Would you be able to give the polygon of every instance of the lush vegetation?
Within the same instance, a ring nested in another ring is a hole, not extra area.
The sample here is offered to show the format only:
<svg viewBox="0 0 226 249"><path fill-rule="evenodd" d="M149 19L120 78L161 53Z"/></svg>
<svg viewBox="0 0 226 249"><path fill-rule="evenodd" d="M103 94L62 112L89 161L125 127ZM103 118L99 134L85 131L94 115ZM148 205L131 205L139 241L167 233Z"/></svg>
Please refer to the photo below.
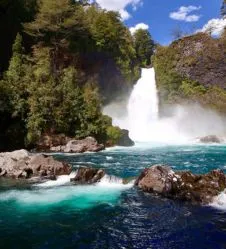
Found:
<svg viewBox="0 0 226 249"><path fill-rule="evenodd" d="M180 39L174 42L169 46L158 46L153 61L156 71L157 81L161 104L184 103L182 102L190 103L194 102L199 103L205 106L213 108L219 112L226 113L226 74L225 70L226 66L226 30L219 39L212 39L209 35L201 33Z"/></svg>
<svg viewBox="0 0 226 249"><path fill-rule="evenodd" d="M56 134L63 133L68 136L80 138L88 136L95 136L99 142L114 144L120 136L120 128L112 126L112 119L102 114L102 104L107 102L116 95L122 93L124 89L128 90L139 77L139 67L148 65L153 51L153 42L149 33L138 32L135 36L131 35L128 28L122 22L117 12L103 10L95 4L90 5L85 1L53 0L14 0L10 9L6 0L0 7L8 14L2 18L9 20L10 14L14 15L17 25L11 17L9 27L13 27L14 42L11 51L11 59L7 55L1 63L2 77L0 81L0 113L1 117L0 128L0 150L34 145L43 133ZM9 44L12 44L12 39L6 38L7 47L3 45L1 49L9 51ZM143 40L142 46L139 46L139 40ZM3 69L8 65L7 71Z"/></svg>

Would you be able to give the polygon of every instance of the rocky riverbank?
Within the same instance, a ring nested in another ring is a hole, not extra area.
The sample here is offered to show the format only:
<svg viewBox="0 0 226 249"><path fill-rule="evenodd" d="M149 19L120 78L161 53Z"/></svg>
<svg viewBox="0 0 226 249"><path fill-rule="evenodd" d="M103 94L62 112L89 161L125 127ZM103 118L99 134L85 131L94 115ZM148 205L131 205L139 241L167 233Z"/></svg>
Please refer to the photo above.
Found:
<svg viewBox="0 0 226 249"><path fill-rule="evenodd" d="M29 179L33 177L39 177L41 181L41 179L56 179L57 176L62 175L66 175L70 174L72 169L70 165L66 163L55 160L52 156L48 156L40 154L32 154L25 150L20 150L16 151L3 153L0 153L0 177L9 177L17 179L20 178Z"/></svg>
<svg viewBox="0 0 226 249"><path fill-rule="evenodd" d="M105 146L104 144L100 143L93 137L87 137L83 139L76 139L68 137L63 134L54 135L50 135L46 134L41 137L37 143L36 146L35 150L41 152L52 152L73 153L95 152L98 152L104 150L106 146L111 147L115 145L127 147L133 146L135 143L130 139L128 130L121 130L121 135L116 144L113 144L109 143Z"/></svg>
<svg viewBox="0 0 226 249"><path fill-rule="evenodd" d="M196 204L208 204L212 202L216 196L226 189L226 176L222 170L213 170L206 174L201 175L193 174L188 171L173 171L168 165L155 165L143 170L135 182L135 186L143 191L159 195L168 198L186 201ZM72 171L72 167L70 164L56 160L51 156L40 154L32 154L25 150L16 151L4 153L0 153L0 178L23 179L35 179L36 182L48 180L56 180L58 176L65 175L70 175ZM102 169L87 167L79 167L70 180L74 185L93 184L99 182L107 173ZM129 182L121 180L125 184Z"/></svg>

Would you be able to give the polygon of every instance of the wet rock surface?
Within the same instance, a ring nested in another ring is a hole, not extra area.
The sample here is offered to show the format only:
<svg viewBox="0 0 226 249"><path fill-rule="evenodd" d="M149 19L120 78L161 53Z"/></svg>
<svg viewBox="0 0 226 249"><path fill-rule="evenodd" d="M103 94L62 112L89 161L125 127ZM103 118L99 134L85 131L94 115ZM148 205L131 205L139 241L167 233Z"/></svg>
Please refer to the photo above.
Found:
<svg viewBox="0 0 226 249"><path fill-rule="evenodd" d="M37 177L49 179L55 179L59 175L66 175L70 174L71 170L71 166L69 164L55 160L52 156L48 156L40 154L31 154L25 150L20 150L16 151L3 153L0 153L0 177L22 178L27 179L33 177Z"/></svg>
<svg viewBox="0 0 226 249"><path fill-rule="evenodd" d="M197 204L207 204L211 202L215 196L221 193L226 187L226 178L224 173L220 170L214 170L206 174L202 175L196 175L189 172L174 172L169 166L163 165L155 165L151 167L144 170L138 178L135 183L139 188L146 192L155 193L165 197L187 201Z"/></svg>
<svg viewBox="0 0 226 249"><path fill-rule="evenodd" d="M105 173L105 171L101 169L97 169L85 167L78 168L76 176L74 178L70 179L71 181L72 182L76 184L92 184L98 182L104 177Z"/></svg>

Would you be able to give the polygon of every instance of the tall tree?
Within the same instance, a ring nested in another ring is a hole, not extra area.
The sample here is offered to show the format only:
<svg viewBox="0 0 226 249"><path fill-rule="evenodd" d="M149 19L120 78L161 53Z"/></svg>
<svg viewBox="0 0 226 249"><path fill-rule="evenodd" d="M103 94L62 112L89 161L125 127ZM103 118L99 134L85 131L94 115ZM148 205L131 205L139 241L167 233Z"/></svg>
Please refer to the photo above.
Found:
<svg viewBox="0 0 226 249"><path fill-rule="evenodd" d="M139 65L144 67L150 65L151 61L151 56L153 55L154 47L154 42L148 30L138 29L134 34L134 41L136 53L137 58Z"/></svg>
<svg viewBox="0 0 226 249"><path fill-rule="evenodd" d="M11 93L10 95L11 103L13 107L13 111L12 115L15 116L20 116L22 120L25 120L26 116L27 108L27 101L26 103L27 95L27 86L26 77L28 68L25 67L26 59L26 57L24 53L24 49L22 43L22 36L18 33L16 37L15 41L12 47L12 51L13 53L12 57L10 60L9 67L5 74L4 78L8 88L9 88Z"/></svg>

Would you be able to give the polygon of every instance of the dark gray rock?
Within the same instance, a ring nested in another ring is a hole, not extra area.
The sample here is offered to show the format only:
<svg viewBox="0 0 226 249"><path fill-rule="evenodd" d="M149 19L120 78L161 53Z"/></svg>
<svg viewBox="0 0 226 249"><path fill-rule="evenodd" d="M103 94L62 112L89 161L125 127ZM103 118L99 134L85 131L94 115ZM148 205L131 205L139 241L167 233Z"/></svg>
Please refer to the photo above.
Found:
<svg viewBox="0 0 226 249"><path fill-rule="evenodd" d="M215 135L207 135L209 136L200 137L199 140L201 143L221 143L223 142L222 139L221 139Z"/></svg>
<svg viewBox="0 0 226 249"><path fill-rule="evenodd" d="M122 146L128 147L133 146L134 146L135 143L134 142L129 136L129 131L125 129L122 129L121 132L122 135L121 136L117 143L117 145Z"/></svg>

